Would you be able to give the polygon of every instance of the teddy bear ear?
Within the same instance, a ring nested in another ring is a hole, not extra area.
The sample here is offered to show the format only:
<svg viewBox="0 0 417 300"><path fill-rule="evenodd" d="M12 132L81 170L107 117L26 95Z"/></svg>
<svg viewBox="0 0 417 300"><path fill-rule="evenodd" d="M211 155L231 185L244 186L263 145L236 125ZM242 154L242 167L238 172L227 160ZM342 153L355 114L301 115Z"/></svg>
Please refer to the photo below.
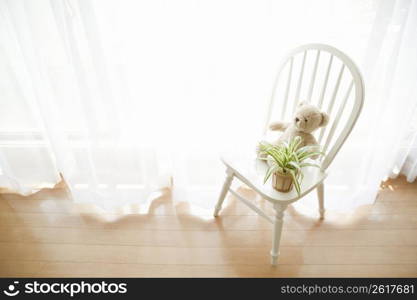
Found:
<svg viewBox="0 0 417 300"><path fill-rule="evenodd" d="M320 127L323 127L327 125L329 121L329 115L327 113L323 112L321 112L322 118L322 120L320 124Z"/></svg>

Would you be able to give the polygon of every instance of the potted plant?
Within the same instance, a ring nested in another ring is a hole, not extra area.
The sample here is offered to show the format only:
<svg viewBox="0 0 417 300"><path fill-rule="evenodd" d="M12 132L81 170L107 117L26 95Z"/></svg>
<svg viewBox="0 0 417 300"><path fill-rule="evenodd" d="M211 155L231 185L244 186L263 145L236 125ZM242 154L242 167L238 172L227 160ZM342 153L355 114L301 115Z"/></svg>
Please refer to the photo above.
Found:
<svg viewBox="0 0 417 300"><path fill-rule="evenodd" d="M318 150L317 146L309 146L299 147L303 139L297 136L289 142L285 142L275 145L265 142L261 142L259 146L259 151L261 155L260 159L264 159L268 162L269 166L265 175L264 183L272 176L272 184L273 188L281 192L289 192L292 188L294 186L298 195L300 195L300 187L303 176L302 168L307 166L320 167L318 164L306 162L306 160L313 157L317 158L319 156L324 154Z"/></svg>

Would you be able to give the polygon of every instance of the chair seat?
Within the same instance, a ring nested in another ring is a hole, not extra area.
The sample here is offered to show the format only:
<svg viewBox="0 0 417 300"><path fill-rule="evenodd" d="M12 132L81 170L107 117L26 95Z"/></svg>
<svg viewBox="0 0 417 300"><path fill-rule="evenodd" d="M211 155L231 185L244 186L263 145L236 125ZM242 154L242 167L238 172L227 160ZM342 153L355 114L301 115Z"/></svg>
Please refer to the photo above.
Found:
<svg viewBox="0 0 417 300"><path fill-rule="evenodd" d="M221 159L224 164L233 171L234 175L247 185L256 191L264 198L272 202L280 201L281 202L291 203L301 198L312 190L326 178L327 174L318 168L312 167L306 167L302 169L303 171L304 177L301 184L301 192L299 196L294 188L289 192L285 193L279 192L272 187L271 178L264 185L263 180L268 166L265 161L260 160L256 158L256 154L240 154L239 156L228 154L221 155Z"/></svg>

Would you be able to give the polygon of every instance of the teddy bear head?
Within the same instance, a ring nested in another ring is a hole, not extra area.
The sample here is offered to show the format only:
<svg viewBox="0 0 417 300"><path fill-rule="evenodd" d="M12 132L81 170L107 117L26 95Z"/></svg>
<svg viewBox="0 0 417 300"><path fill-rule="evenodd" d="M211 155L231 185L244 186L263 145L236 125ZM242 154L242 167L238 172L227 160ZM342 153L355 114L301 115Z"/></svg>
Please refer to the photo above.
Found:
<svg viewBox="0 0 417 300"><path fill-rule="evenodd" d="M292 121L294 126L300 131L307 133L311 133L317 129L326 126L329 120L329 116L324 112L320 111L317 107L303 102L301 102L298 106Z"/></svg>

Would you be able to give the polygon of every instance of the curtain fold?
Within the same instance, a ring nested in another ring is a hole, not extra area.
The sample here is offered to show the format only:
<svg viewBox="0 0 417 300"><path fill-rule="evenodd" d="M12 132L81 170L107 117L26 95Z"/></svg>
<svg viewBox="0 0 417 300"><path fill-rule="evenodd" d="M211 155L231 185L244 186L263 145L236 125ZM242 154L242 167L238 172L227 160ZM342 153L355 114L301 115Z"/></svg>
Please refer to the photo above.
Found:
<svg viewBox="0 0 417 300"><path fill-rule="evenodd" d="M365 105L356 127L330 169L331 173L326 186L329 209L346 209L373 202L382 179L403 172L411 182L416 176L416 128L412 126L416 113L417 95L415 81L417 77L417 1L317 1L313 4L309 1L173 1L55 0L47 1L1 0L0 7L1 116L0 121L0 186L26 195L46 186L52 186L64 177L76 202L90 202L106 208L130 203L147 202L158 188L172 185L174 198L210 208L215 200L224 178L224 170L218 158L220 151L240 152L244 149L254 149L262 131L266 106L279 61L285 52L298 45L313 42L326 43L341 49L356 61L365 78Z"/></svg>

